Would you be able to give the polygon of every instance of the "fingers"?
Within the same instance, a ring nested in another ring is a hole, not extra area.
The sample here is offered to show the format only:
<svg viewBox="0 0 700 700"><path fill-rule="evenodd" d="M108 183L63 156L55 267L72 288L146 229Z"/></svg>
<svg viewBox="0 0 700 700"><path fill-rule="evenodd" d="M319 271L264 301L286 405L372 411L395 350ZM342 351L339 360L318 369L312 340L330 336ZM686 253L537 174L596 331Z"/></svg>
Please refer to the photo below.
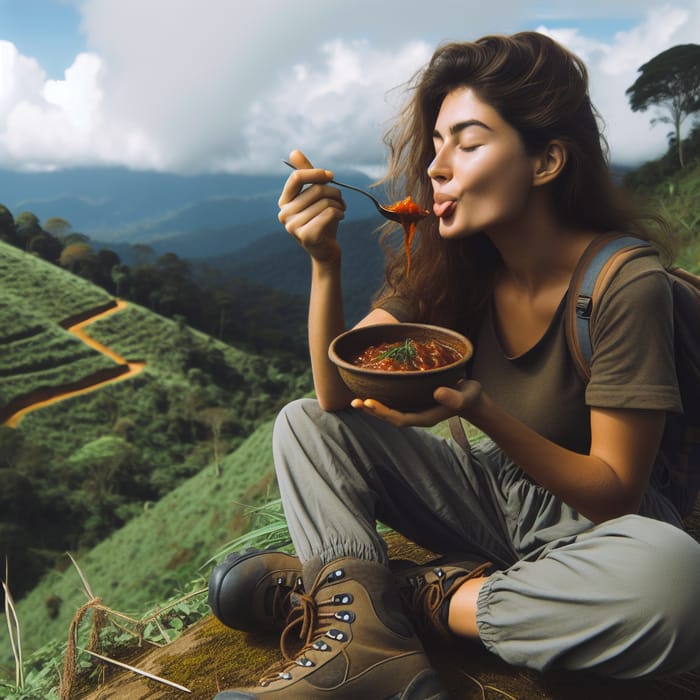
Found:
<svg viewBox="0 0 700 700"><path fill-rule="evenodd" d="M328 184L334 174L328 170L315 168L301 151L295 150L289 156L290 161L297 169L290 174L284 186L278 202L280 208L278 219L285 226L286 230L300 242L304 248L314 256L327 257L331 253L335 254L337 245L334 240L339 221L344 218L345 204L339 189Z"/></svg>
<svg viewBox="0 0 700 700"><path fill-rule="evenodd" d="M455 388L445 387L440 387L436 389L433 395L436 401L456 413L467 417L468 412L477 404L482 397L482 387L477 381L471 380L461 380Z"/></svg>
<svg viewBox="0 0 700 700"><path fill-rule="evenodd" d="M419 427L431 427L453 415L452 411L442 405L438 405L419 412L402 412L391 408L373 399L363 399L355 398L351 403L351 407L365 411L368 414L386 421L398 427L414 426Z"/></svg>
<svg viewBox="0 0 700 700"><path fill-rule="evenodd" d="M386 421L398 427L416 426L421 427L430 427L455 415L460 415L468 419L469 413L483 397L482 387L479 382L472 380L462 380L453 388L444 386L436 389L432 395L437 405L418 412L403 412L392 409L381 403L371 398L365 399L356 398L351 402L351 406L368 414Z"/></svg>
<svg viewBox="0 0 700 700"><path fill-rule="evenodd" d="M296 198L306 185L328 183L333 177L332 171L314 167L302 152L298 150L295 150L290 153L289 160L297 169L290 174L285 184L278 202L280 209Z"/></svg>
<svg viewBox="0 0 700 700"><path fill-rule="evenodd" d="M339 221L343 219L345 214L345 204L335 196L333 188L315 185L300 194L288 204L281 207L278 217L288 232L303 244L308 245L314 245L327 235L333 232Z"/></svg>
<svg viewBox="0 0 700 700"><path fill-rule="evenodd" d="M457 412L459 412L463 407L463 397L460 391L446 387L440 387L434 391L434 399L441 404Z"/></svg>
<svg viewBox="0 0 700 700"><path fill-rule="evenodd" d="M303 152L297 149L295 149L290 153L289 158L290 163L298 169L310 169L314 167Z"/></svg>
<svg viewBox="0 0 700 700"><path fill-rule="evenodd" d="M312 216L315 216L319 211L325 207L334 207L342 212L345 212L345 204L338 190L332 186L321 184L314 184L300 192L287 203L281 203L278 217L281 222L286 225L292 218L307 210L313 210ZM309 171L297 171L301 173L311 172Z"/></svg>

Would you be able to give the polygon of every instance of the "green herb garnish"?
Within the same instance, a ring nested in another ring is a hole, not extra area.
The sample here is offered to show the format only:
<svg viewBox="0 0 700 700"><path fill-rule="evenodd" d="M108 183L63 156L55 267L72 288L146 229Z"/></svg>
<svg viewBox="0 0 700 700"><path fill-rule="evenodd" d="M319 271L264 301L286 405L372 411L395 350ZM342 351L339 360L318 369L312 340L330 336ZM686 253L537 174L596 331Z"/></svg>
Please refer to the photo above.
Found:
<svg viewBox="0 0 700 700"><path fill-rule="evenodd" d="M403 342L395 346L385 350L377 356L377 360L390 359L404 365L410 365L412 361L417 355L417 348L414 340L410 338L406 338Z"/></svg>

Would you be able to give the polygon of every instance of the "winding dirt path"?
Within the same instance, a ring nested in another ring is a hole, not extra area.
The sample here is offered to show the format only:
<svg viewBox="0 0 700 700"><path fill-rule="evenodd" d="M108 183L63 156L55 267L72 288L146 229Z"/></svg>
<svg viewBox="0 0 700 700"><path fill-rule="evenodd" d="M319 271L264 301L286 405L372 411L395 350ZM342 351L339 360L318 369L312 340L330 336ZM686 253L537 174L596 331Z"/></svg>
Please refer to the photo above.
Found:
<svg viewBox="0 0 700 700"><path fill-rule="evenodd" d="M84 328L101 318L123 310L127 305L126 301L119 299L114 307L101 311L86 319L67 327L67 331L73 334L83 342L110 358L118 365L126 366L127 370L117 376L104 380L100 380L87 386L62 392L48 398L38 400L12 414L3 424L9 427L15 428L25 415L33 411L69 398L91 392L107 384L122 381L130 378L141 372L146 364L142 362L129 362L110 348L95 340L86 333Z"/></svg>

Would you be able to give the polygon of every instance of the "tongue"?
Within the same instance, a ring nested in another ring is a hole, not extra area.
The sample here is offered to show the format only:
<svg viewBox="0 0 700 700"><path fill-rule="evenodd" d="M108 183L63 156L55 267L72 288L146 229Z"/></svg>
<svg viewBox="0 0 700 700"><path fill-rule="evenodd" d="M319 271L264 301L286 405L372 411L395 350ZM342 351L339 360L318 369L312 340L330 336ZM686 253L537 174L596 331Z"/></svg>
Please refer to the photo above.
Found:
<svg viewBox="0 0 700 700"><path fill-rule="evenodd" d="M439 218L443 217L449 214L453 210L455 206L455 201L448 201L437 203L439 202L434 203L433 207L433 211L435 215Z"/></svg>

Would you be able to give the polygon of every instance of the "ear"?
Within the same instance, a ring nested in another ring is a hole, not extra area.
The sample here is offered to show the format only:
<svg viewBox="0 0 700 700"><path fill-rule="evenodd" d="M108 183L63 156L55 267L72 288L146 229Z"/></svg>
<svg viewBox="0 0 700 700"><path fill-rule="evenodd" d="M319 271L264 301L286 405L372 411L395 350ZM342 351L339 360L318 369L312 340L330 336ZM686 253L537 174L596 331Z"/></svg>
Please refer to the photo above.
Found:
<svg viewBox="0 0 700 700"><path fill-rule="evenodd" d="M562 171L567 161L567 151L563 143L557 140L552 140L547 145L543 151L533 160L533 186L540 186L548 183L554 180Z"/></svg>

